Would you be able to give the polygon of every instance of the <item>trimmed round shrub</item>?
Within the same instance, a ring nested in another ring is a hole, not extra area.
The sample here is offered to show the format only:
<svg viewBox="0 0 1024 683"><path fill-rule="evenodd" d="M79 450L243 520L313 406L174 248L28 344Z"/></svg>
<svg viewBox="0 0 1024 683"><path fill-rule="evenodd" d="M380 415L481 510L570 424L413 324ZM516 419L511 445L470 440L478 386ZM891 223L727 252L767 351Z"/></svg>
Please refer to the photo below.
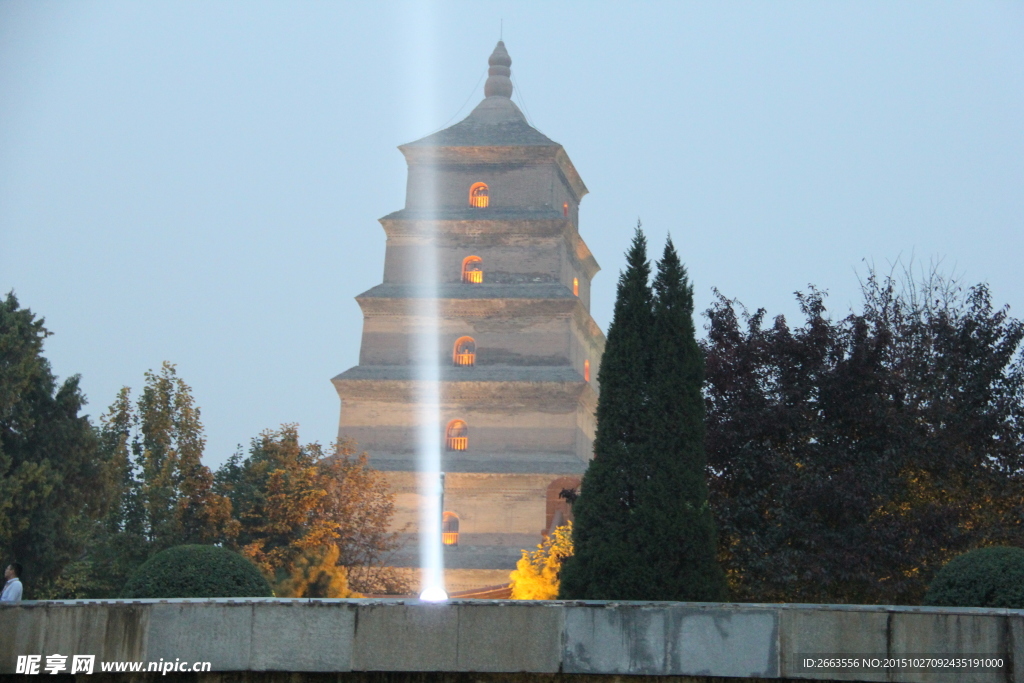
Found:
<svg viewBox="0 0 1024 683"><path fill-rule="evenodd" d="M202 545L184 545L167 549L158 553L141 565L129 578L121 592L121 598L204 598L227 597L271 597L273 593L271 587L254 564L240 554L221 547Z"/></svg>
<svg viewBox="0 0 1024 683"><path fill-rule="evenodd" d="M1024 608L1024 548L996 546L974 550L955 557L936 574L925 596L923 604L936 606Z"/></svg>

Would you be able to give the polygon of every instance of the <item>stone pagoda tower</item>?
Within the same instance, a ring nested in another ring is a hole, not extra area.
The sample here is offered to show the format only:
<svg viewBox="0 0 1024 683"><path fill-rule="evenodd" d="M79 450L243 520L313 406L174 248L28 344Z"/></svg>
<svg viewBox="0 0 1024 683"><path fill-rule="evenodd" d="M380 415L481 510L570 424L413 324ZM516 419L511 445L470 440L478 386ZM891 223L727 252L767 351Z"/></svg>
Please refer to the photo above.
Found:
<svg viewBox="0 0 1024 683"><path fill-rule="evenodd" d="M444 510L445 578L449 593L505 584L523 548L533 549L569 512L558 492L577 484L592 455L598 388L596 378L605 338L590 314L590 283L599 267L578 231L578 206L587 189L562 146L531 127L512 100L511 59L500 41L492 54L484 99L464 121L400 148L409 166L405 208L379 219L387 236L383 283L356 297L365 318L359 364L332 379L342 402L339 435L355 439L370 455L372 466L386 472L399 501L394 527L414 536L418 517L414 344L423 320L412 279L417 251L433 240L437 247L442 423L436 426L445 478ZM393 565L417 568L417 544L412 538Z"/></svg>

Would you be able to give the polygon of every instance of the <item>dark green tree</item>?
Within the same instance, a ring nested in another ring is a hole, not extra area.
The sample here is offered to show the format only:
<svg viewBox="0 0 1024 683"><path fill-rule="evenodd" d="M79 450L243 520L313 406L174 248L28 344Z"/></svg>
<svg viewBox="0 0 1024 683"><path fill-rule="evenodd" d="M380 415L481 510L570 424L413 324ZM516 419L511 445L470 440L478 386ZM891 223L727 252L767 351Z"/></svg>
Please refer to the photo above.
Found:
<svg viewBox="0 0 1024 683"><path fill-rule="evenodd" d="M597 432L594 445L595 456L583 477L581 493L574 506L573 557L567 559L560 577L560 599L642 599L650 597L651 572L638 561L636 537L640 497L647 487L647 480L655 475L644 458L648 445L648 380L650 375L653 328L652 293L649 283L650 266L646 253L646 240L638 225L627 259L627 268L619 277L616 302L598 377L601 389L597 410Z"/></svg>
<svg viewBox="0 0 1024 683"><path fill-rule="evenodd" d="M185 545L169 548L156 554L134 572L123 588L120 597L130 599L179 598L266 597L273 597L271 587L253 563L237 553L222 547L207 545Z"/></svg>
<svg viewBox="0 0 1024 683"><path fill-rule="evenodd" d="M105 463L98 457L96 439L88 418L79 414L85 402L75 375L59 385L41 351L48 334L43 321L26 308L21 308L12 292L0 304L0 555L22 562L26 571L26 597L59 597L66 592L75 593L81 573L72 567L81 558L94 520L105 514L111 482ZM62 571L73 569L62 580Z"/></svg>
<svg viewBox="0 0 1024 683"><path fill-rule="evenodd" d="M718 564L714 518L708 503L703 396L704 358L695 335L693 293L685 270L669 237L654 282L654 316L648 410L644 424L647 429L645 456L646 473L642 483L642 494L636 511L635 538L638 563L646 567L648 597L653 599L689 601L721 601L727 598L725 575Z"/></svg>
<svg viewBox="0 0 1024 683"><path fill-rule="evenodd" d="M617 299L598 378L601 389L597 413L595 456L583 478L582 491L574 505L573 556L566 561L561 574L560 597L568 599L611 599L717 601L726 599L726 579L716 560L715 525L708 502L704 445L703 356L694 334L692 286L669 238L651 291L645 238L638 226L618 287Z"/></svg>

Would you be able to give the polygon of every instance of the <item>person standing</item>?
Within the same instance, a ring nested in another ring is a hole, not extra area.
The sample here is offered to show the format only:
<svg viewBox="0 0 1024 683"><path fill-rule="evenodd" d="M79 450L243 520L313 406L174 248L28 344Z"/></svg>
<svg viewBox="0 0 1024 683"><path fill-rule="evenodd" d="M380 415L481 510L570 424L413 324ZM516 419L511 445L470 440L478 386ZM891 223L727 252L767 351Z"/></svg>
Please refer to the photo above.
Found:
<svg viewBox="0 0 1024 683"><path fill-rule="evenodd" d="M23 587L20 579L23 569L21 564L13 561L6 569L4 575L6 582L0 595L0 602L18 602L22 600Z"/></svg>

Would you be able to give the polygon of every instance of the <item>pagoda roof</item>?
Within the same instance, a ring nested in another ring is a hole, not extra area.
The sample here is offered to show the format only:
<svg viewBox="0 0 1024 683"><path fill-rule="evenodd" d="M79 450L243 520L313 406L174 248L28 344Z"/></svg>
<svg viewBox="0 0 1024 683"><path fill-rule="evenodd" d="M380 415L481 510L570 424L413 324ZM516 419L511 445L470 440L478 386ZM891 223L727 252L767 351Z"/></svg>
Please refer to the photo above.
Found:
<svg viewBox="0 0 1024 683"><path fill-rule="evenodd" d="M501 147L544 147L561 148L560 144L553 141L530 125L521 111L511 99L513 88L511 77L511 60L503 42L499 41L489 59L489 75L484 87L485 99L462 121L418 140L398 147L408 156L408 152L420 148Z"/></svg>
<svg viewBox="0 0 1024 683"><path fill-rule="evenodd" d="M447 128L410 143L400 146L401 150L423 147L521 147L525 146L558 148L562 146L528 124L524 115L511 99L496 95L484 99L465 119Z"/></svg>

